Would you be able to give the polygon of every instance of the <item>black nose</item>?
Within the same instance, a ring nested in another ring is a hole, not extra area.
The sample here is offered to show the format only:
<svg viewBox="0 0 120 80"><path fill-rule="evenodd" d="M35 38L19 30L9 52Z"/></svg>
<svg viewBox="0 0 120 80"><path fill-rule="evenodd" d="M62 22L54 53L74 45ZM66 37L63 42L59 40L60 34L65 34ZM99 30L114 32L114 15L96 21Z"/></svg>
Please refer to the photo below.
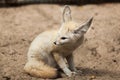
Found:
<svg viewBox="0 0 120 80"><path fill-rule="evenodd" d="M56 45L56 42L53 43Z"/></svg>

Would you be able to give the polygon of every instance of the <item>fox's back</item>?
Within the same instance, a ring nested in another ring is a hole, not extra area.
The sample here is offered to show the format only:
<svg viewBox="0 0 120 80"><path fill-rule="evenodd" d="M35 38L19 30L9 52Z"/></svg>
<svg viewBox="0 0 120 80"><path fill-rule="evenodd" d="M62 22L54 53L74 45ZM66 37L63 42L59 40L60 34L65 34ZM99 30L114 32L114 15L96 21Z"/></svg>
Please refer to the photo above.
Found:
<svg viewBox="0 0 120 80"><path fill-rule="evenodd" d="M36 49L40 48L44 48L48 46L50 47L50 45L51 47L56 37L58 31L56 30L49 30L51 31L46 31L41 33L35 38L31 44L32 49L35 48ZM37 46L36 47L36 45L37 45Z"/></svg>
<svg viewBox="0 0 120 80"><path fill-rule="evenodd" d="M41 33L32 42L30 46L29 51L28 51L28 57L31 57L31 56L40 56L41 53L44 54L45 51L46 53L50 53L53 49L54 48L54 44L53 45L54 42L58 31L57 30L49 30L49 31L46 31ZM43 53L42 52L43 52Z"/></svg>

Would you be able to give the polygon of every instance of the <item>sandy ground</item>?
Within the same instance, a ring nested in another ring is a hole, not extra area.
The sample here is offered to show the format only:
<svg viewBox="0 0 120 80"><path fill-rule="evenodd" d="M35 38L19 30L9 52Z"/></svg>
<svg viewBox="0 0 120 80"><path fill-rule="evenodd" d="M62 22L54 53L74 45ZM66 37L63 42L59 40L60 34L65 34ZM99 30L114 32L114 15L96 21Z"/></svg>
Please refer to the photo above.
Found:
<svg viewBox="0 0 120 80"><path fill-rule="evenodd" d="M57 78L57 80L120 80L120 5L119 3L115 4L110 3L112 4L89 5L77 6L73 5L71 6L73 18L78 22L80 22L80 23L85 21L92 16L94 16L93 24L92 24L91 28L87 33L85 36L86 38L83 44L74 52L75 56L74 55L75 63L77 68L83 72L81 74L71 78L66 77L66 76L62 78ZM56 5L39 4L35 5L26 5L17 7L1 8L0 9L0 80L44 80L44 79L33 77L25 73L24 74L23 68L27 60L27 52L30 44L33 39L40 33L46 30L52 29L56 29L60 27L62 21L61 18L62 13L61 11L62 6L60 5Z"/></svg>

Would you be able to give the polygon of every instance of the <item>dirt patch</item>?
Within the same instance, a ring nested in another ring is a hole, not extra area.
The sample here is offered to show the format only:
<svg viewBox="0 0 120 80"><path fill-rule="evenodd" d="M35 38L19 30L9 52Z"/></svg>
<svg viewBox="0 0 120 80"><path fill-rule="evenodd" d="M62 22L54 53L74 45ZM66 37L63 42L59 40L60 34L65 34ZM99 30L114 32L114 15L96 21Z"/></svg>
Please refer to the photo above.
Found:
<svg viewBox="0 0 120 80"><path fill-rule="evenodd" d="M75 6L71 6L73 16L76 21L83 22L85 21L92 16L94 16L93 24L92 24L91 28L87 34L86 33L86 38L84 42L75 52L75 61L77 68L83 72L79 75L72 78L66 78L68 77L63 78L59 78L56 80L119 80L120 78L120 26L120 4L114 4L110 3L112 4L91 5ZM45 4L47 5L31 5L16 7L4 8L0 8L0 80L42 80L44 79L36 78L24 73L23 68L27 60L27 52L30 44L33 39L40 33L46 30L59 28L60 26L61 20L61 6L59 5L49 5Z"/></svg>

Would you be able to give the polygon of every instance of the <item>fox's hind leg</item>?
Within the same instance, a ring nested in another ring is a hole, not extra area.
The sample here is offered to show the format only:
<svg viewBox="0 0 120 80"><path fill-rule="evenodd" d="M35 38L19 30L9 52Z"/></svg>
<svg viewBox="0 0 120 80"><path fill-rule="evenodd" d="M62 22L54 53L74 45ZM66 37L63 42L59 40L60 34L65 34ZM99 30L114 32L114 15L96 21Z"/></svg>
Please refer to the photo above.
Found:
<svg viewBox="0 0 120 80"><path fill-rule="evenodd" d="M56 78L57 76L57 69L50 66L41 61L28 61L25 66L24 68L25 72L26 72L33 76L44 78Z"/></svg>

